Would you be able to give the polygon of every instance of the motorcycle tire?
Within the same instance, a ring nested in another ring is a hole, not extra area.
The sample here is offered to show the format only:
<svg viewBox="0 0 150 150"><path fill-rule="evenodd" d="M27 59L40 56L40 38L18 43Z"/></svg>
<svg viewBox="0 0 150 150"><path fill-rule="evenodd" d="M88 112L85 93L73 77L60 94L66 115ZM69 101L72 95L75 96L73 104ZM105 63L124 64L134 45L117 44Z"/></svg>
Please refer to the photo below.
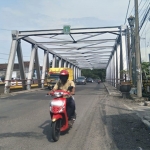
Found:
<svg viewBox="0 0 150 150"><path fill-rule="evenodd" d="M58 121L52 122L52 138L54 141L55 142L59 140L60 132L61 125L61 121L60 120L56 120Z"/></svg>

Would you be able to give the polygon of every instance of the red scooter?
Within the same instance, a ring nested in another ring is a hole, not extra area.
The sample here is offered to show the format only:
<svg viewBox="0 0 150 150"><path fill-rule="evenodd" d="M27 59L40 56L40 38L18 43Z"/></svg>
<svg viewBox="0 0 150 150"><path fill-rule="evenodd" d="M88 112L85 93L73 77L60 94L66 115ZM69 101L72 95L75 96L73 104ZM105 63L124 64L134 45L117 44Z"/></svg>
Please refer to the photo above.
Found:
<svg viewBox="0 0 150 150"><path fill-rule="evenodd" d="M54 96L56 97L52 99L50 103L50 113L52 124L51 122L52 130L52 138L55 142L58 141L60 135L60 131L61 132L65 131L70 128L69 124L68 123L68 118L66 108L66 96L69 95L69 92L61 90L55 90L57 91L53 92L52 96ZM74 122L72 119L72 126Z"/></svg>

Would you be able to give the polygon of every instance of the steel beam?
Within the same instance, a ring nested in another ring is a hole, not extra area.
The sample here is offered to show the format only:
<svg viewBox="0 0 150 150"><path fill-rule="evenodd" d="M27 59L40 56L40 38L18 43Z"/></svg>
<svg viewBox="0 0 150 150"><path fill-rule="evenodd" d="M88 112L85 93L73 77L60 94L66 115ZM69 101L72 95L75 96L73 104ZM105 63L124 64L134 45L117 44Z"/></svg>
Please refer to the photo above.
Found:
<svg viewBox="0 0 150 150"><path fill-rule="evenodd" d="M42 45L37 45L40 49L44 50L48 50L48 52L59 57L59 58L66 59L64 58L58 54L56 53L52 50L51 50L48 48ZM35 41L32 39L28 37L24 37L26 38L23 38L23 40L31 44L35 44L36 46L36 41ZM70 61L70 63L71 63L71 62Z"/></svg>
<svg viewBox="0 0 150 150"><path fill-rule="evenodd" d="M63 67L62 66L62 58L59 58L59 68Z"/></svg>
<svg viewBox="0 0 150 150"><path fill-rule="evenodd" d="M52 68L55 68L56 66L56 55L53 55L52 66Z"/></svg>
<svg viewBox="0 0 150 150"><path fill-rule="evenodd" d="M35 60L35 66L37 75L38 83L38 87L41 87L41 78L40 67L38 53L38 48L36 49Z"/></svg>
<svg viewBox="0 0 150 150"><path fill-rule="evenodd" d="M67 65L67 61L64 61L64 67L65 69Z"/></svg>
<svg viewBox="0 0 150 150"><path fill-rule="evenodd" d="M47 65L48 57L48 51L44 51L44 57L42 70L41 83L42 88L44 88L44 84L47 67L46 69Z"/></svg>
<svg viewBox="0 0 150 150"><path fill-rule="evenodd" d="M20 74L22 82L22 86L25 91L26 89L26 78L25 74L24 63L23 58L21 45L21 41L19 39L17 49L18 63L19 61Z"/></svg>
<svg viewBox="0 0 150 150"><path fill-rule="evenodd" d="M33 76L34 68L34 63L36 52L37 46L36 45L32 45L32 49L31 53L30 62L28 75L27 84L27 90L30 90L31 88L31 81Z"/></svg>
<svg viewBox="0 0 150 150"><path fill-rule="evenodd" d="M10 52L8 61L7 72L6 70L5 84L4 93L6 94L10 92L11 79L13 70L15 57L17 49L18 41L17 42L16 37L12 32L12 40Z"/></svg>

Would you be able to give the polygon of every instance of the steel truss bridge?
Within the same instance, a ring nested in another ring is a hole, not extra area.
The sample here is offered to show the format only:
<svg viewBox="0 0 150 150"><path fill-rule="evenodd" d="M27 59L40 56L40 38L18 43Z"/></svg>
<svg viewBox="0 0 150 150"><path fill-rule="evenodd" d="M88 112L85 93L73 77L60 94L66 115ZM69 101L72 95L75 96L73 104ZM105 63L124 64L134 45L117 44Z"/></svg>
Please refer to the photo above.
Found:
<svg viewBox="0 0 150 150"><path fill-rule="evenodd" d="M12 31L12 41L8 63L5 80L5 88L4 92L9 94L11 80L16 52L17 54L20 69L20 73L22 81L23 88L29 90L30 90L31 86L31 81L34 70L34 63L35 65L37 74L38 82L39 87L44 87L44 81L46 72L49 68L49 55L52 55L52 67L69 67L74 69L74 80L81 75L81 69L106 69L106 79L111 81L116 87L121 78L120 70L129 70L129 57L130 53L129 42L129 31L127 26L114 26L112 27L108 27L86 28L75 28L71 29L69 34L64 34L63 29L43 30L18 31ZM27 79L27 83L26 81L22 49L21 42L22 40L27 42L31 44L31 52L29 70ZM42 71L42 74L40 74L39 56L37 52L43 50L44 55ZM58 66L56 66L56 61L60 61L59 62Z"/></svg>

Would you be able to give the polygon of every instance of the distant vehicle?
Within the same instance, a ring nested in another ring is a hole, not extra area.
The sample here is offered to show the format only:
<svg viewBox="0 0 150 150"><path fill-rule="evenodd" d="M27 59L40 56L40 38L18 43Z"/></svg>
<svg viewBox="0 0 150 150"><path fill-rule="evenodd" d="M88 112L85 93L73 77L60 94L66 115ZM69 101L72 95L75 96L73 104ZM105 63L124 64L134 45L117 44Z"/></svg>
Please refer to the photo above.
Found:
<svg viewBox="0 0 150 150"><path fill-rule="evenodd" d="M83 76L81 76L76 79L76 84L82 84L86 85L86 78Z"/></svg>
<svg viewBox="0 0 150 150"><path fill-rule="evenodd" d="M94 82L92 78L87 78L86 81L89 82L93 83Z"/></svg>
<svg viewBox="0 0 150 150"><path fill-rule="evenodd" d="M49 68L49 72L47 76L47 81L48 89L53 89L54 85L56 84L59 79L60 71L65 69L66 70L69 72L69 80L73 80L73 69L69 68Z"/></svg>

